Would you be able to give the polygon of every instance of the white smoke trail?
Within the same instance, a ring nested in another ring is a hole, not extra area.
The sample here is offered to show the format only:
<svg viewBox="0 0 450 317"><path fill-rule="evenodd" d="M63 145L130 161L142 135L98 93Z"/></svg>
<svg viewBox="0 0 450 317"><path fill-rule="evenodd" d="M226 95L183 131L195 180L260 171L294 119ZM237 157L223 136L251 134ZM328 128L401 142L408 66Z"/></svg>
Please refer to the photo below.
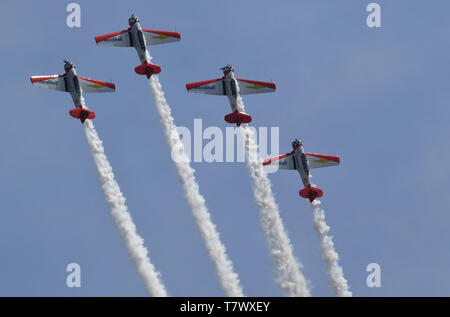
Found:
<svg viewBox="0 0 450 317"><path fill-rule="evenodd" d="M327 272L329 279L330 287L334 294L341 297L351 297L352 293L350 292L348 283L344 276L342 268L338 265L339 256L334 248L334 244L331 237L328 234L330 227L326 224L324 211L319 207L321 202L316 199L310 204L313 211L314 227L320 238L320 249L322 258L327 265Z"/></svg>
<svg viewBox="0 0 450 317"><path fill-rule="evenodd" d="M97 169L102 190L106 200L110 207L110 212L113 219L119 229L120 234L126 245L130 257L143 281L147 291L152 296L163 297L168 296L164 286L160 280L160 275L150 261L143 240L136 231L136 227L125 203L125 198L122 193L116 180L110 164L105 154L102 142L99 137L91 120L87 120L83 123L86 138L88 142L95 165Z"/></svg>
<svg viewBox="0 0 450 317"><path fill-rule="evenodd" d="M194 172L186 158L185 151L171 113L171 109L167 103L161 85L157 76L153 75L149 81L160 119L171 153L175 153L178 159L174 160L179 177L184 189L186 199L193 215L205 244L207 251L213 262L219 279L220 284L227 296L240 297L244 296L240 283L238 275L233 271L233 265L226 252L225 247L220 240L219 234L211 219L210 214L206 206L205 200L199 191L199 187L194 176Z"/></svg>
<svg viewBox="0 0 450 317"><path fill-rule="evenodd" d="M264 170L258 151L258 146L255 141L254 136L254 132L248 128L247 124L243 124L239 130L243 133L244 137L249 171L253 182L254 197L260 209L260 219L264 230L267 236L272 256L278 268L279 274L277 282L279 286L282 290L287 291L290 296L311 296L306 281L300 270L301 266L294 256L291 243L285 231L278 207L271 189L271 184ZM239 111L245 112L244 105L241 97L239 96L237 102Z"/></svg>

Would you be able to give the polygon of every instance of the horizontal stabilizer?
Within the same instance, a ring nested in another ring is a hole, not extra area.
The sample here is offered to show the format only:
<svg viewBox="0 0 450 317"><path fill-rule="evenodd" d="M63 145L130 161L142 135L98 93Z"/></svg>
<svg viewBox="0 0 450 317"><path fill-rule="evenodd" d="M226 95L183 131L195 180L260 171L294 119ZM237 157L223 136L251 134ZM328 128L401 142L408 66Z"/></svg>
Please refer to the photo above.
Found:
<svg viewBox="0 0 450 317"><path fill-rule="evenodd" d="M83 124L85 120L88 119L94 119L96 116L94 112L81 107L76 108L72 109L69 112L71 116L77 119L81 119L80 120Z"/></svg>
<svg viewBox="0 0 450 317"><path fill-rule="evenodd" d="M243 113L242 113L237 110L225 116L224 118L226 122L233 124L235 123L238 127L243 123L249 123L252 121L252 117L250 115Z"/></svg>
<svg viewBox="0 0 450 317"><path fill-rule="evenodd" d="M312 202L317 198L319 198L323 196L323 193L321 189L313 187L310 184L303 189L299 191L299 193L301 197L309 199L310 202Z"/></svg>
<svg viewBox="0 0 450 317"><path fill-rule="evenodd" d="M161 72L161 70L160 66L148 63L149 62L146 62L136 67L135 68L135 72L140 75L146 75L148 79L149 78L150 78L152 74L157 74Z"/></svg>

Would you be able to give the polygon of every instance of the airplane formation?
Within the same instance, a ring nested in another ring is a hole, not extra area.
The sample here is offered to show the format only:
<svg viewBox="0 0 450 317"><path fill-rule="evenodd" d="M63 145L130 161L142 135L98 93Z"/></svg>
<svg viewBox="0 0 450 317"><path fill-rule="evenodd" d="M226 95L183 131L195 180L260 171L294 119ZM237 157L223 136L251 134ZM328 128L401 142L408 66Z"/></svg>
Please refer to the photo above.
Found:
<svg viewBox="0 0 450 317"><path fill-rule="evenodd" d="M227 96L232 110L230 114L225 115L224 120L231 124L235 124L239 127L252 121L252 117L239 108L237 101L241 95L275 92L276 88L275 83L235 78L234 69L230 64L221 68L224 75L220 78L186 84L187 92ZM179 32L172 32L143 29L138 18L133 15L128 19L129 29L94 37L98 46L126 47L134 47L142 64L135 67L135 72L140 75L145 75L149 80L152 75L161 73L161 67L150 62L150 57L147 46L179 41L181 37ZM83 93L111 92L115 91L116 84L78 76L75 65L68 61L64 61L64 74L58 75L31 76L31 83L35 86L71 93L75 108L68 111L72 117L80 120L82 124L88 119L93 119L97 116L94 111L89 110L84 103ZM282 169L298 171L302 180L304 188L298 192L300 196L307 199L311 202L323 196L323 191L311 185L310 180L310 169L339 165L341 160L338 156L334 156L304 152L303 143L296 138L292 143L293 151L276 157L265 159L262 164L266 166L272 165Z"/></svg>

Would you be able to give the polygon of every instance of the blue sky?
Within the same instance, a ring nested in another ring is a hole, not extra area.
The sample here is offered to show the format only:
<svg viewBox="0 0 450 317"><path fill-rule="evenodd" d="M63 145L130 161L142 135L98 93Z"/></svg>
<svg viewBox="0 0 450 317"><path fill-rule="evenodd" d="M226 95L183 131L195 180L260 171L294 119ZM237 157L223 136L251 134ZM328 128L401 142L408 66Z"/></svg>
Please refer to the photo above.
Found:
<svg viewBox="0 0 450 317"><path fill-rule="evenodd" d="M81 6L81 28L66 27L66 1L1 1L0 22L3 32L0 89L2 108L0 167L1 214L0 229L0 296L146 296L146 292L112 220L98 182L95 168L80 124L67 114L73 106L70 95L34 87L29 82L30 75L63 73L63 58L75 62L79 75L114 82L118 86L115 94L85 94L87 105L98 114L94 122L141 236L171 296L223 296L214 271L184 197L159 121L147 81L133 72L139 62L134 49L96 47L94 36L125 29L131 12L140 17L143 28L177 31L182 34L181 42L149 48L154 62L163 68L159 77L178 126L193 128L193 118L202 118L204 126L227 127L222 117L230 111L226 98L186 94L185 83L220 77L219 67L233 63L237 77L276 82L277 93L243 97L247 112L253 116L253 126L280 126L280 152L289 152L292 138L301 137L307 151L341 156L341 166L313 171L313 182L325 191L322 203L346 277L355 296L450 295L449 212L450 196L445 193L450 186L449 122L450 22L447 17L450 5L447 1L378 1L382 9L382 28L370 29L365 25L367 1L248 1L217 2L205 1L77 1ZM259 214L245 163L193 163L199 185L246 293L252 296L283 296L274 282L275 270L259 220ZM281 171L270 176L285 226L315 296L330 296L325 267L320 257L318 239L312 227L312 214L307 202L297 196L302 183L297 174ZM82 288L67 288L65 267L73 261L81 265ZM373 262L381 264L381 288L366 287L366 266Z"/></svg>

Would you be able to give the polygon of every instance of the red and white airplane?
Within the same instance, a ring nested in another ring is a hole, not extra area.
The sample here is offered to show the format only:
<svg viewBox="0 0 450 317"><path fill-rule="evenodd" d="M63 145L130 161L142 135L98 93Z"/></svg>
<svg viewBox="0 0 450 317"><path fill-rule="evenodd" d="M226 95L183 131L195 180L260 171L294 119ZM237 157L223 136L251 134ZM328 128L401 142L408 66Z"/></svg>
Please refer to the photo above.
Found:
<svg viewBox="0 0 450 317"><path fill-rule="evenodd" d="M161 31L142 29L138 18L133 15L128 20L130 27L126 30L116 32L95 37L96 43L100 46L127 47L134 47L136 50L142 64L136 67L135 68L135 73L142 75L146 75L148 79L153 74L157 74L161 72L161 67L150 63L149 55L147 51L146 46L172 42L180 40L180 33L176 32Z"/></svg>
<svg viewBox="0 0 450 317"><path fill-rule="evenodd" d="M262 162L264 166L271 165L278 165L279 169L297 170L302 178L302 181L305 187L299 191L301 197L309 199L310 202L313 202L315 198L319 198L323 196L323 193L321 189L311 186L309 169L339 165L341 159L337 156L332 156L305 152L302 143L299 139L295 139L292 143L293 150L292 152L275 157L266 159Z"/></svg>
<svg viewBox="0 0 450 317"><path fill-rule="evenodd" d="M83 77L77 75L76 69L74 64L68 61L64 61L65 65L64 64L65 74L60 75L31 76L31 83L35 86L47 88L70 93L76 107L69 112L72 117L79 119L83 124L86 119L95 119L95 113L85 108L84 107L84 99L82 93L113 92L115 91L115 84Z"/></svg>
<svg viewBox="0 0 450 317"><path fill-rule="evenodd" d="M229 123L235 124L239 127L243 123L247 123L251 122L252 118L250 115L243 112L240 112L237 106L237 99L238 95L256 94L260 93L273 92L277 89L275 83L250 80L235 78L234 74L234 70L231 65L227 65L221 69L224 74L224 77L205 81L189 83L186 86L188 92L216 95L226 95L228 98L233 112L224 117L225 121Z"/></svg>

